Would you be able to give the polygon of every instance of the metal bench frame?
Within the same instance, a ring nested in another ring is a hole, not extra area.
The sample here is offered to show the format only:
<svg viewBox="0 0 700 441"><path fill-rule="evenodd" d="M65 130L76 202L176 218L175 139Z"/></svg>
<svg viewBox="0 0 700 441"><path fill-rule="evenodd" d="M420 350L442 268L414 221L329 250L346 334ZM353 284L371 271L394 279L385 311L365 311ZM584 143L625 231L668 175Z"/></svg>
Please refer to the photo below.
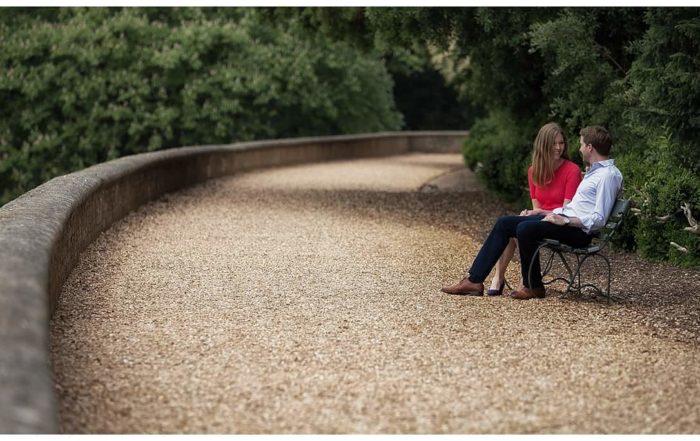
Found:
<svg viewBox="0 0 700 441"><path fill-rule="evenodd" d="M557 281L563 281L568 285L564 295L571 293L580 295L583 289L590 288L598 295L604 295L610 304L610 290L612 274L612 267L609 258L601 253L608 244L629 211L631 204L630 200L618 198L604 227L598 231L591 244L582 248L575 248L551 239L543 239L538 247L529 268L528 274L531 278L534 260L543 256L542 251L546 250L550 252L548 256L544 258L545 263L542 267L542 279L545 286ZM607 282L605 291L591 283L581 284L581 268L586 261L593 257L601 258L607 264ZM554 256L558 256L568 273L568 277L553 277L550 273L553 267ZM574 256L576 260L575 268L567 262L565 254ZM548 275L552 279L545 279Z"/></svg>

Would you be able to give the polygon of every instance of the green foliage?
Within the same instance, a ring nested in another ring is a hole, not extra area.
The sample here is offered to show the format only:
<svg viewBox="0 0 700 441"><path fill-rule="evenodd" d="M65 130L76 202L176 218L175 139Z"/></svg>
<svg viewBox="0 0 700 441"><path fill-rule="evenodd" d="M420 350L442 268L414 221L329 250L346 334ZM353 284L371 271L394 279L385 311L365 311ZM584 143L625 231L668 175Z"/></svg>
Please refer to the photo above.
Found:
<svg viewBox="0 0 700 441"><path fill-rule="evenodd" d="M463 100L483 106L488 110L511 113L509 117L517 121L522 117L526 120L545 109L541 93L543 79L542 56L530 51L528 36L529 27L533 21L542 20L554 13L552 9L546 8L401 8L372 10L369 14L370 20L383 40L400 44L415 40L428 43L443 51L445 55L454 59L455 74L451 81L458 89Z"/></svg>
<svg viewBox="0 0 700 441"><path fill-rule="evenodd" d="M404 129L411 130L442 129L464 129L469 127L476 117L483 115L483 107L460 98L456 86L439 67L435 53L440 51L433 45L428 45L426 41L414 38L419 34L403 35L408 29L391 27L388 23L401 23L402 19L418 13L420 20L451 17L445 10L429 8L354 8L273 8L263 9L261 15L270 22L284 22L285 27L296 32L323 36L336 41L342 41L361 50L380 53L395 85L393 94L397 109L404 117ZM393 44L391 38L402 39L402 44Z"/></svg>
<svg viewBox="0 0 700 441"><path fill-rule="evenodd" d="M487 188L500 194L508 201L523 207L531 205L529 197L525 193L527 189L527 170L529 165L532 148L532 134L513 124L512 120L505 114L492 112L490 116L480 120L474 124L463 146L463 156L468 167L474 171Z"/></svg>
<svg viewBox="0 0 700 441"><path fill-rule="evenodd" d="M621 90L621 83L629 66L630 59L624 47L639 34L643 10L585 8L587 9L564 9L553 20L533 24L529 34L533 51L541 52L545 60L544 67L546 74L543 91L550 108L550 116L572 130L598 123L614 130L621 125L621 113L619 105L614 105L613 99ZM615 23L626 22L625 31L621 31Z"/></svg>
<svg viewBox="0 0 700 441"><path fill-rule="evenodd" d="M693 215L700 219L700 177L691 171L674 157L673 152L677 147L673 145L669 134L640 140L643 148L623 155L617 161L625 180L626 196L631 197L640 211L634 225L634 235L637 249L642 256L658 260L665 260L684 265L700 265L700 236L685 230L690 224L680 208L684 204L688 204ZM689 250L683 253L669 243L673 242Z"/></svg>
<svg viewBox="0 0 700 441"><path fill-rule="evenodd" d="M649 9L645 16L649 24L649 31L633 45L634 53L638 55L633 64L628 76L628 88L626 92L627 106L625 114L627 123L639 127L652 126L669 129L677 149L670 153L680 162L686 164L696 175L700 174L700 73L700 10L696 8L676 8L672 9Z"/></svg>
<svg viewBox="0 0 700 441"><path fill-rule="evenodd" d="M696 266L700 265L700 237L683 229L690 225L680 210L681 204L689 204L693 216L700 217L700 116L697 111L700 100L700 81L698 75L700 68L700 12L696 9L651 9L645 12L645 20L649 25L648 30L629 47L635 56L624 82L625 88L617 97L625 131L620 138L621 147L620 168L625 178L625 186L641 210L634 234L638 251L644 256L654 259L667 260L678 264ZM686 248L688 252L679 251L670 241ZM670 219L664 222L658 220L670 215Z"/></svg>
<svg viewBox="0 0 700 441"><path fill-rule="evenodd" d="M507 200L522 200L527 192L524 173L532 140L541 125L549 121L559 122L570 137L570 153L575 152L580 127L597 124L607 125L614 138L613 154L624 176L625 193L642 212L626 223L618 242L629 248L637 248L642 255L686 265L700 265L697 235L684 230L689 224L679 209L686 202L695 216L700 217L700 117L698 110L700 97L700 10L693 8L475 8L444 9L418 8L375 12L369 21L384 28L380 35L395 42L422 41L440 48L449 61L444 63L450 80L473 104L485 106L490 115L474 124L464 148L465 162L495 191ZM667 223L659 223L657 217L669 216ZM679 251L670 241L689 251Z"/></svg>
<svg viewBox="0 0 700 441"><path fill-rule="evenodd" d="M464 54L468 54L469 62L464 71L461 87L464 94L472 100L482 104L490 111L508 112L516 124L531 124L533 116L545 113L545 104L542 94L544 76L543 59L540 54L531 52L527 33L532 22L543 20L552 14L552 10L545 8L477 8L465 26L460 26L455 33L455 42L461 49Z"/></svg>
<svg viewBox="0 0 700 441"><path fill-rule="evenodd" d="M262 8L258 10L261 19L265 20L268 24L281 25L287 29L307 34L321 35L335 41L343 41L356 47L371 51L376 50L373 35L369 28L369 24L364 8L358 7L336 7L332 8L314 7L279 7L277 8Z"/></svg>
<svg viewBox="0 0 700 441"><path fill-rule="evenodd" d="M443 49L447 49L451 42L451 37L461 21L470 17L472 13L470 9L458 8L368 8L365 12L369 26L376 36L375 44L382 48L389 48L397 45L406 47L418 42L424 44L429 43L437 45Z"/></svg>
<svg viewBox="0 0 700 441"><path fill-rule="evenodd" d="M0 185L4 202L57 175L120 156L182 145L221 143L262 138L366 132L399 129L402 119L394 108L391 79L379 57L322 36L303 35L260 22L256 10L234 9L221 14L207 9L65 8L42 10L37 19L31 10L0 10L0 61L4 68L0 76Z"/></svg>

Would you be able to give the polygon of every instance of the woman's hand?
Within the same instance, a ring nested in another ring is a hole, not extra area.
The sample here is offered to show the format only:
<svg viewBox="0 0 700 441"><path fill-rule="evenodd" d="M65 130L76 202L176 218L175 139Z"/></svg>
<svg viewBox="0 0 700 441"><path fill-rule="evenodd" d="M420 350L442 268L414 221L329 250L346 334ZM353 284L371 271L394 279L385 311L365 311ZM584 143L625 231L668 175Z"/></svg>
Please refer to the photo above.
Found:
<svg viewBox="0 0 700 441"><path fill-rule="evenodd" d="M530 210L526 209L521 212L519 216L532 216L551 213L550 211L543 210L538 208L534 208L536 209Z"/></svg>

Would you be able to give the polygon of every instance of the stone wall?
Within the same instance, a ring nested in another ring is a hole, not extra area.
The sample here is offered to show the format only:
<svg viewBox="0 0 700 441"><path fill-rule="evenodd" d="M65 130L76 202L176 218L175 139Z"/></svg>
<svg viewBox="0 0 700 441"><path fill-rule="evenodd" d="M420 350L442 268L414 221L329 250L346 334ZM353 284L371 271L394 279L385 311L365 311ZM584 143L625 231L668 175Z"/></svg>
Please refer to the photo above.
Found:
<svg viewBox="0 0 700 441"><path fill-rule="evenodd" d="M48 347L48 322L57 302L63 284L76 264L81 253L101 232L139 206L165 194L209 179L257 168L350 158L394 155L413 151L430 152L458 152L468 132L398 132L361 135L275 140L212 146L184 147L124 157L53 179L0 208L0 433L55 433L58 425Z"/></svg>

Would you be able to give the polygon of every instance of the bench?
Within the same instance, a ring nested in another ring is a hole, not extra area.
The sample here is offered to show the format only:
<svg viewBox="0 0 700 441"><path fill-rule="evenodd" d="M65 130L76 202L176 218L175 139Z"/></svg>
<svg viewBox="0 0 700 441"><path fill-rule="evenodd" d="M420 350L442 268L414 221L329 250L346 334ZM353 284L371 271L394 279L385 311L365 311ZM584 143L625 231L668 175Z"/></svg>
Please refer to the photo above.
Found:
<svg viewBox="0 0 700 441"><path fill-rule="evenodd" d="M615 233L620 227L631 206L631 200L618 198L604 227L596 233L592 242L588 246L581 248L575 248L551 239L542 240L535 253L536 258L542 258L544 262L542 266L542 279L545 286L557 281L561 281L567 284L567 288L564 294L574 293L580 295L584 289L589 288L594 291L596 295L605 295L609 304L612 269L610 261L606 255L601 253L610 242ZM584 264L591 258L598 258L605 262L607 269L607 275L605 291L593 283L582 284L581 270ZM559 277L553 277L552 272L556 255L558 257L567 272L567 276ZM570 265L564 255L575 257L575 264ZM528 274L531 278L534 259L530 265Z"/></svg>

